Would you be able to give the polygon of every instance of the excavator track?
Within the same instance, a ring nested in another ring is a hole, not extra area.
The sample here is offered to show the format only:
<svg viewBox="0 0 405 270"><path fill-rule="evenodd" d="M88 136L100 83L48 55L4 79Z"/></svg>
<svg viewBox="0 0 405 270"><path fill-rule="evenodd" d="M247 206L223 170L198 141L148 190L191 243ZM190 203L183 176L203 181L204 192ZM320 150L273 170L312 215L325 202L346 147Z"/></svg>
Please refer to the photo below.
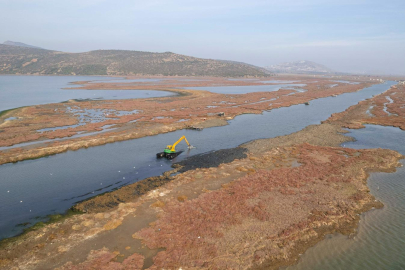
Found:
<svg viewBox="0 0 405 270"><path fill-rule="evenodd" d="M169 153L161 152L156 154L157 158L162 158L164 157L168 159L172 159L176 157L182 153L184 151L178 151L180 152L173 153Z"/></svg>

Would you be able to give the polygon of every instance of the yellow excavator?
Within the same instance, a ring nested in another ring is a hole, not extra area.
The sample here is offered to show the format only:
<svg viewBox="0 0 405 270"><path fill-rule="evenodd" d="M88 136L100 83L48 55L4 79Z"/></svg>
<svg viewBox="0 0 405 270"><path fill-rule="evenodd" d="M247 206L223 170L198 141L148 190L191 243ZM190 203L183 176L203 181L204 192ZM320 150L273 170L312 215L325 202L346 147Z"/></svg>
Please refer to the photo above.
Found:
<svg viewBox="0 0 405 270"><path fill-rule="evenodd" d="M163 150L165 151L156 154L158 159L159 158L165 157L168 159L172 159L180 154L181 154L182 151L178 152L176 152L175 148L177 144L181 142L184 139L187 144L189 149L193 148L188 141L185 136L182 136L181 138L172 145L167 145L167 147Z"/></svg>

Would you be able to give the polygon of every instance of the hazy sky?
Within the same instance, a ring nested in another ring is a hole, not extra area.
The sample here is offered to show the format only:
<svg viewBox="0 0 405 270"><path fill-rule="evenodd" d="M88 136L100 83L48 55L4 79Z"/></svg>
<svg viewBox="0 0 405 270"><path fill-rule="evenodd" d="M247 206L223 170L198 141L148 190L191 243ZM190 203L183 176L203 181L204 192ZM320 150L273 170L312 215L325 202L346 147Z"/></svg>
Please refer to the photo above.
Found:
<svg viewBox="0 0 405 270"><path fill-rule="evenodd" d="M318 62L338 71L357 72L376 72L392 74L405 74L405 0L269 0L265 1L255 0L182 0L176 1L164 0L110 0L0 0L0 43L7 40L18 41L50 49L72 52L80 52L98 49L122 49L161 52L167 51L200 57L241 61L261 66L296 60L309 60Z"/></svg>

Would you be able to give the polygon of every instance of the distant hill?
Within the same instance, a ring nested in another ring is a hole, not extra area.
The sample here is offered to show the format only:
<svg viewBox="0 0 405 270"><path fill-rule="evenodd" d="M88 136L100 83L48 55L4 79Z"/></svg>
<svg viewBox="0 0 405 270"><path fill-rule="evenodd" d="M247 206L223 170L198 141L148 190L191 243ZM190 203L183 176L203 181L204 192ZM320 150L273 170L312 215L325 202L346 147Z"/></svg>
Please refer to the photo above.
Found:
<svg viewBox="0 0 405 270"><path fill-rule="evenodd" d="M275 73L286 73L307 74L315 74L334 73L334 71L328 68L323 65L313 62L309 61L297 61L295 62L283 63L281 64L264 67L268 70Z"/></svg>
<svg viewBox="0 0 405 270"><path fill-rule="evenodd" d="M6 41L2 44L6 45L15 46L23 47L32 48L43 49L41 48L36 46L30 45L24 43L11 41Z"/></svg>
<svg viewBox="0 0 405 270"><path fill-rule="evenodd" d="M247 64L238 62L208 59L205 59L182 55L169 52L157 53L137 51L115 50L100 50L81 53L68 53L34 48L0 44L0 74L23 74L66 75L155 75L178 76L213 76L230 77L253 76L268 76L268 72L262 68Z"/></svg>

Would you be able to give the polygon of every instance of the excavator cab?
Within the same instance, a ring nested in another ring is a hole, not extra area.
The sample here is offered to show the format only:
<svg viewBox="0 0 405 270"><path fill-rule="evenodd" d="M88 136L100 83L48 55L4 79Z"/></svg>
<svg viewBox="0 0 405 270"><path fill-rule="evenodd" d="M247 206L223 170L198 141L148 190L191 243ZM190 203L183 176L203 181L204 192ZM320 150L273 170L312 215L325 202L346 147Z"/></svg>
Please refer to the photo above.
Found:
<svg viewBox="0 0 405 270"><path fill-rule="evenodd" d="M167 145L167 146L164 150L165 153L172 153L172 149L171 151L172 147L172 145Z"/></svg>
<svg viewBox="0 0 405 270"><path fill-rule="evenodd" d="M177 144L181 142L183 139L185 140L187 144L189 149L193 148L187 140L185 136L182 136L181 138L172 145L167 145L163 152L160 152L156 154L158 159L159 158L165 157L168 159L172 159L182 153L181 152L176 152L175 148Z"/></svg>

